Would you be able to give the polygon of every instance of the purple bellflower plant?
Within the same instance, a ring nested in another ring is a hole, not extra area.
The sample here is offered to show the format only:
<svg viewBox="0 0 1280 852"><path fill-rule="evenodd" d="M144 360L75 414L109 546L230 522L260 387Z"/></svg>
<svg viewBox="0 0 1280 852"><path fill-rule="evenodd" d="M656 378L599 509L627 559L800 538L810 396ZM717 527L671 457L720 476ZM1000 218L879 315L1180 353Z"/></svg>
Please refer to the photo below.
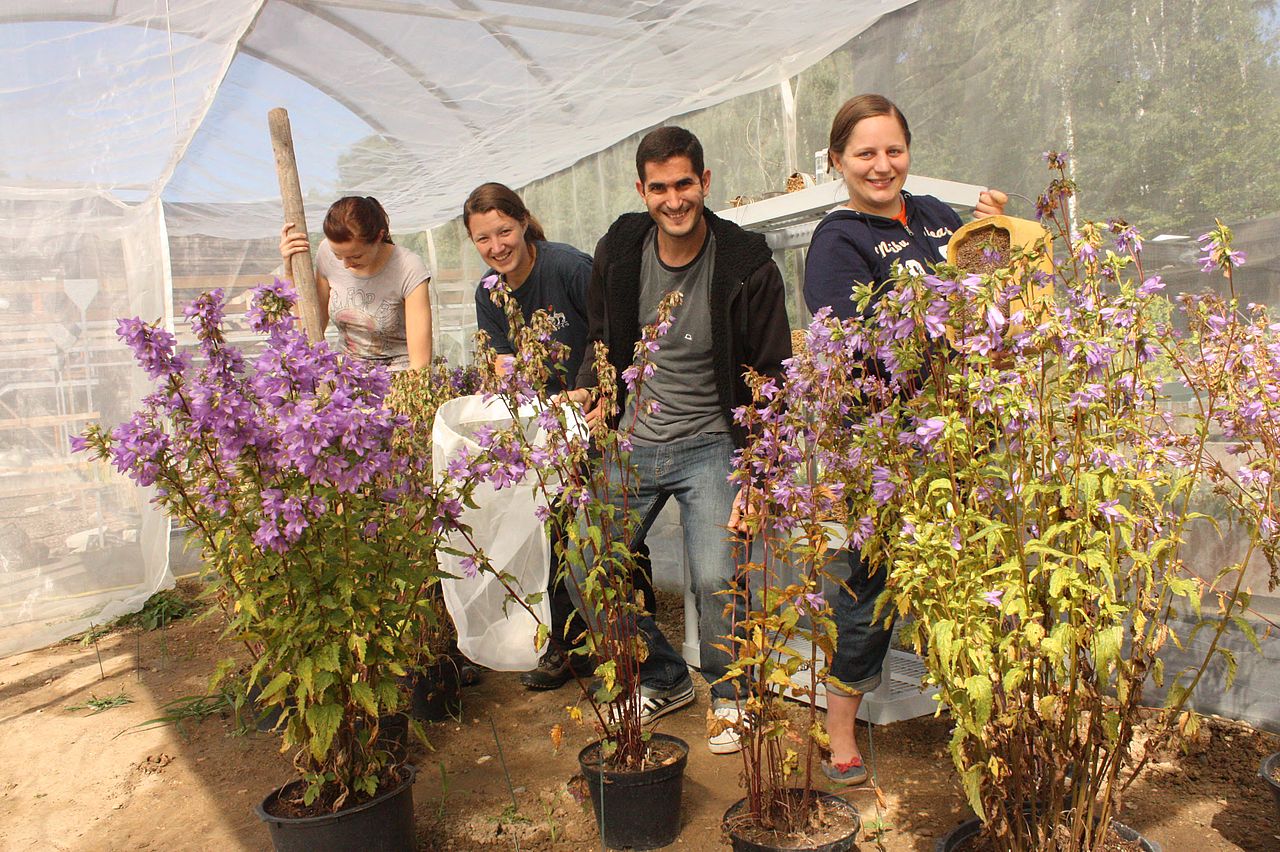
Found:
<svg viewBox="0 0 1280 852"><path fill-rule="evenodd" d="M1212 662L1233 676L1236 660L1220 641L1227 630L1238 630L1256 645L1245 576L1259 564L1274 589L1280 528L1275 474L1280 463L1280 326L1263 306L1239 304L1233 278L1245 259L1221 222L1201 239L1202 263L1218 286L1181 299L1185 332L1175 328L1161 278L1143 270L1141 236L1125 222L1071 224L1067 202L1076 191L1062 154L1045 155L1054 176L1036 209L1053 236L1053 248L1012 246L997 268L980 275L943 264L927 275L903 270L881 290L854 287L858 318L843 321L818 313L781 386L756 382L756 408L742 411L755 436L740 458L738 476L755 486L761 527L807 578L829 561L820 523L846 509L845 535L887 579L877 618L906 617L899 639L918 652L955 725L950 749L970 804L1001 849L1099 850L1121 795L1160 749L1194 733L1199 721L1187 702ZM1241 557L1207 572L1191 571L1186 543L1194 528L1217 528L1202 512L1210 499L1216 516L1247 533ZM752 606L763 631L799 618L794 592L778 585ZM1191 665L1166 672L1166 653L1194 631L1201 643ZM1055 299L1030 311L1030 289L1053 282ZM741 650L744 665L758 665L778 640Z"/></svg>
<svg viewBox="0 0 1280 852"><path fill-rule="evenodd" d="M335 353L325 342L309 342L291 312L295 297L290 284L278 280L255 290L247 318L266 343L253 358L228 343L223 331L225 304L221 290L205 293L184 310L198 343L194 352L179 352L172 333L136 319L120 320L119 334L156 385L131 419L109 430L95 423L73 444L154 491L154 502L171 517L190 526L203 554L210 592L227 617L226 635L243 643L253 657L247 683L262 685L258 706L279 708L284 749L293 749L302 781L285 792L312 812L334 811L365 799L402 776L401 759L379 744L379 719L402 706L398 682L419 652L416 643L438 576L436 552L457 524L470 484L451 480L432 483L429 444L413 421L387 404L392 379L382 367ZM237 664L230 660L219 669L215 683Z"/></svg>

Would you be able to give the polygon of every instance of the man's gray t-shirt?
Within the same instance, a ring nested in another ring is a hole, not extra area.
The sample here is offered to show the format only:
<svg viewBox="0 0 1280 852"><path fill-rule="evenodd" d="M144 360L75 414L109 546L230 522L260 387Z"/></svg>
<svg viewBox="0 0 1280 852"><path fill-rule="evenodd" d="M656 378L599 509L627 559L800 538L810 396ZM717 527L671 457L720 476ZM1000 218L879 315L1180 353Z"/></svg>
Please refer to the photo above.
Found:
<svg viewBox="0 0 1280 852"><path fill-rule="evenodd" d="M633 442L639 445L654 445L707 433L729 432L729 428L717 392L712 351L710 304L710 285L713 273L715 240L710 231L698 256L686 266L676 268L665 266L658 257L655 228L648 233L642 253L640 281L639 318L642 327L657 322L657 306L665 294L675 291L683 292L683 303L673 311L671 328L658 342L658 350L651 355L656 371L641 387L640 400L656 400L659 410L635 417L638 402L635 395L630 396L620 426L625 432L634 421Z"/></svg>

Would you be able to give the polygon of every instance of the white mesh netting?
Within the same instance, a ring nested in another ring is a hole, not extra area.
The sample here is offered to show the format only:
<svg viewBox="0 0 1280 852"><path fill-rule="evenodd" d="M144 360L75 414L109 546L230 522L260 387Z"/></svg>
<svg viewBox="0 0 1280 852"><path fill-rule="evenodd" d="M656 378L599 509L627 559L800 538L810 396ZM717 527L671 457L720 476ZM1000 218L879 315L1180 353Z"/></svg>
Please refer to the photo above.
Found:
<svg viewBox="0 0 1280 852"><path fill-rule="evenodd" d="M1113 3L952 0L770 3L759 0L426 0L65 0L54 5L12 0L0 16L0 362L0 654L45 644L142 599L168 580L163 530L145 510L145 495L68 455L67 438L91 419L119 422L141 388L112 332L116 316L173 317L173 306L214 285L239 293L278 267L279 202L265 113L276 105L288 108L312 230L333 198L350 193L375 195L387 206L398 241L421 253L434 269L435 351L456 361L466 357L475 320L471 291L483 267L453 219L470 189L488 179L518 187L550 236L588 251L617 213L636 208L633 155L637 134L668 119L691 127L703 140L713 175L712 206L780 190L791 171L811 171L838 103L861 91L881 91L899 103L913 125L912 173L1004 188L1031 198L1042 189L1041 150L1068 150L1083 192L1080 215L1122 215L1148 234L1147 264L1179 290L1206 286L1194 267L1194 240L1218 215L1234 227L1249 260L1238 282L1247 300L1277 303L1280 172L1273 149L1280 127L1276 2L1147 0ZM791 282L801 273L802 250L780 256ZM1255 585L1256 607L1275 616L1278 600ZM1202 570L1212 571L1222 549L1204 545ZM1016 197L1010 213L1029 216L1031 207ZM1274 687L1250 687L1275 705Z"/></svg>

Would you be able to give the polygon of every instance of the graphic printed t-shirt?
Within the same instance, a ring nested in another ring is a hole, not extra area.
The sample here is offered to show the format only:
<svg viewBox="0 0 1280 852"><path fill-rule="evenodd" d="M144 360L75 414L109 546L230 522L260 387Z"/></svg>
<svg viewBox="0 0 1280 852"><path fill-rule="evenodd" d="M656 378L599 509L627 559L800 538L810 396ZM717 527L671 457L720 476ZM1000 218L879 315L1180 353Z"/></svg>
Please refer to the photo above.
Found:
<svg viewBox="0 0 1280 852"><path fill-rule="evenodd" d="M715 237L710 231L699 255L685 267L668 267L658 258L655 228L648 233L642 253L640 281L639 319L642 326L656 323L658 305L665 294L675 291L683 292L683 303L673 310L671 328L658 342L658 350L651 355L655 368L654 375L643 383L638 401L635 394L629 397L620 428L627 429L635 422L632 438L637 445L654 445L707 433L729 432L716 387L711 338L710 287L714 263ZM658 403L658 411L636 415L637 404L652 399Z"/></svg>
<svg viewBox="0 0 1280 852"><path fill-rule="evenodd" d="M394 246L391 256L376 276L360 276L345 268L325 240L319 246L316 257L316 269L329 283L328 309L330 318L338 330L343 349L347 354L384 364L394 371L409 368L405 323L404 300L415 290L431 278L431 272L416 254L399 246Z"/></svg>
<svg viewBox="0 0 1280 852"><path fill-rule="evenodd" d="M576 377L584 355L588 333L586 295L593 261L590 256L568 244L537 241L535 262L528 277L512 294L526 322L530 321L534 312L540 309L548 311L555 328L554 339L569 347L570 355L564 376L571 385ZM496 304L482 282L475 291L477 326L488 334L496 354L515 354L506 316ZM553 393L566 389L564 379L554 371L548 378L547 391ZM491 268L485 272L485 278L495 274Z"/></svg>

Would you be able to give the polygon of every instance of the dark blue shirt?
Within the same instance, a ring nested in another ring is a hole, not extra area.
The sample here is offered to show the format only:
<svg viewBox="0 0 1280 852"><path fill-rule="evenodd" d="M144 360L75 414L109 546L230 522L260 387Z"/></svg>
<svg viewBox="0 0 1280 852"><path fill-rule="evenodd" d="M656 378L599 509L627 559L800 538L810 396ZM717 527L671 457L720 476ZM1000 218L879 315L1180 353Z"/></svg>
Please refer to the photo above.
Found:
<svg viewBox="0 0 1280 852"><path fill-rule="evenodd" d="M828 213L813 234L805 263L804 297L810 313L831 305L835 316L844 319L854 316L857 307L851 298L855 284L883 285L891 276L894 261L906 266L917 265L924 272L946 259L946 247L952 235L961 225L960 217L946 204L930 196L913 196L903 192L907 216L906 226L897 220L860 212L842 207Z"/></svg>
<svg viewBox="0 0 1280 852"><path fill-rule="evenodd" d="M543 309L550 315L555 329L555 339L569 347L570 353L564 377L554 372L548 380L547 392L554 393L571 387L584 357L588 333L586 293L591 274L592 260L590 256L568 244L540 241L536 243L536 258L528 278L512 293L527 323L536 310ZM478 328L488 333L493 348L499 354L515 354L505 314L492 300L482 283L477 286L475 297ZM484 277L495 274L493 269L488 269Z"/></svg>

